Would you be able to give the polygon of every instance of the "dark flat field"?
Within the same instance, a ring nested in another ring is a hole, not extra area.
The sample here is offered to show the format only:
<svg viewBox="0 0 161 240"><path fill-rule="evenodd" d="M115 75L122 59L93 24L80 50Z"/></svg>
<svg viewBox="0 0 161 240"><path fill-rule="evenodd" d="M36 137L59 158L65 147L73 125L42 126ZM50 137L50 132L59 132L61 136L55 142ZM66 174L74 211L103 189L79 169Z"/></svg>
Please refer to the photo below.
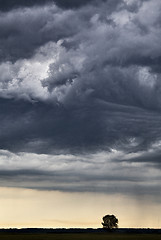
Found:
<svg viewBox="0 0 161 240"><path fill-rule="evenodd" d="M161 239L161 235L159 234L121 234L123 233L118 234L94 233L68 233L64 234L59 233L57 234L53 233L49 234L25 234L21 233L17 234L11 233L0 233L0 239L3 240L73 240L71 239L76 240L159 240Z"/></svg>

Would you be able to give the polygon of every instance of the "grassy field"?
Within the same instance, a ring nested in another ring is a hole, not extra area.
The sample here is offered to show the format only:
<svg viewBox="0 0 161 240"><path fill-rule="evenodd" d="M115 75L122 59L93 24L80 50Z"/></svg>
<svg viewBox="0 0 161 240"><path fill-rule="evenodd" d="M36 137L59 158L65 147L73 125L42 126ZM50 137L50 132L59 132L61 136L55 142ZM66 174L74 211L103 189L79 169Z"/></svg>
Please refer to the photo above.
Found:
<svg viewBox="0 0 161 240"><path fill-rule="evenodd" d="M84 233L74 234L7 234L9 233L3 234L1 232L0 237L0 239L3 240L46 240L89 240L159 240L161 239L161 235L153 234L103 234L101 233L97 234L93 233L89 234Z"/></svg>

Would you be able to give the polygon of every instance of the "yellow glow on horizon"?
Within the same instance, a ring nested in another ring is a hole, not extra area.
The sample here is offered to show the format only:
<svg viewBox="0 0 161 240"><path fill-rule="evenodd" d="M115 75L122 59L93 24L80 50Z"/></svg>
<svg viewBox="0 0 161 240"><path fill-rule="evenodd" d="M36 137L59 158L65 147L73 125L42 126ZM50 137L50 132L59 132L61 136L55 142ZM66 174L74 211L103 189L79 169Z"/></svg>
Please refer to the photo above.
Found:
<svg viewBox="0 0 161 240"><path fill-rule="evenodd" d="M160 227L159 213L161 210L161 204L148 200L144 201L144 199L136 199L118 194L112 195L100 193L69 193L54 191L39 191L26 189L8 188L0 188L0 228L24 228L28 227L57 228L73 228L77 227L84 228L90 228L88 227L97 228L102 227L101 224L102 217L107 214L114 214L119 220L119 227L158 228Z"/></svg>

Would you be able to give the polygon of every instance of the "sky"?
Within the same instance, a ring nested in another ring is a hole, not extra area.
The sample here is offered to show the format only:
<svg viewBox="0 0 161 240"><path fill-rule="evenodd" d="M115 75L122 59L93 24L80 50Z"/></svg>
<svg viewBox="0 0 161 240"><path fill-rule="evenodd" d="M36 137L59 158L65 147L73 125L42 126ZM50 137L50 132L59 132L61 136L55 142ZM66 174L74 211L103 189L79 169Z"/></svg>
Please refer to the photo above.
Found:
<svg viewBox="0 0 161 240"><path fill-rule="evenodd" d="M159 214L161 210L161 46L161 0L16 0L0 0L0 212L0 227L88 227L101 227L101 218L107 214L114 214L119 220L119 227L150 227L161 228L161 219Z"/></svg>

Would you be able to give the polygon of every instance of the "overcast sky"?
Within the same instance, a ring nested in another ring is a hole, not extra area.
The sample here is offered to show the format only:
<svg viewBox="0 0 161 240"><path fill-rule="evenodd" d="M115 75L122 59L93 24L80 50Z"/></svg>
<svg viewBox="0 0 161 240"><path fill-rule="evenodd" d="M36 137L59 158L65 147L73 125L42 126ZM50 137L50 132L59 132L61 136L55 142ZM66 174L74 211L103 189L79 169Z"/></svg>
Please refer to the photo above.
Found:
<svg viewBox="0 0 161 240"><path fill-rule="evenodd" d="M0 187L25 188L45 191L49 190L73 193L121 194L136 199L142 197L152 197L154 202L159 202L161 195L161 43L161 0L41 0L0 0Z"/></svg>

